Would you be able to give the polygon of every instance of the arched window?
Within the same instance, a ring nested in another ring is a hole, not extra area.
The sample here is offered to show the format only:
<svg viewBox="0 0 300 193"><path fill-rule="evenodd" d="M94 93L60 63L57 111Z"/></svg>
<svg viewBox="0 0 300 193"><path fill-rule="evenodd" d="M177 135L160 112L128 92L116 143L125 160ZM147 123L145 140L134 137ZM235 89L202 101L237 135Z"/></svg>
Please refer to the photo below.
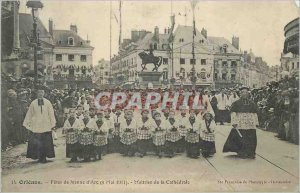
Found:
<svg viewBox="0 0 300 193"><path fill-rule="evenodd" d="M154 43L154 48L152 49L157 50L158 48L157 43Z"/></svg>
<svg viewBox="0 0 300 193"><path fill-rule="evenodd" d="M75 71L75 69L73 65L70 65L69 68L69 75L70 77L74 77Z"/></svg>

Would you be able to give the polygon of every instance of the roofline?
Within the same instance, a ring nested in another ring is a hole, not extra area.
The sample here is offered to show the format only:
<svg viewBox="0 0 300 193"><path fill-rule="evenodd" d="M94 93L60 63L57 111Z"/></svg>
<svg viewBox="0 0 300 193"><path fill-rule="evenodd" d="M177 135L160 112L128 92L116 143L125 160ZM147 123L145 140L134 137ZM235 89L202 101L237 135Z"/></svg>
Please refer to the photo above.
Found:
<svg viewBox="0 0 300 193"><path fill-rule="evenodd" d="M299 20L299 17L298 17L294 19L285 25L284 30L288 27L287 26L294 22L294 21ZM299 26L299 21L298 24Z"/></svg>
<svg viewBox="0 0 300 193"><path fill-rule="evenodd" d="M69 47L65 46L57 46L55 43L54 48L54 49L57 48L67 49L72 48L89 49L95 50L94 49L94 47L92 46L87 47L73 46L67 46Z"/></svg>

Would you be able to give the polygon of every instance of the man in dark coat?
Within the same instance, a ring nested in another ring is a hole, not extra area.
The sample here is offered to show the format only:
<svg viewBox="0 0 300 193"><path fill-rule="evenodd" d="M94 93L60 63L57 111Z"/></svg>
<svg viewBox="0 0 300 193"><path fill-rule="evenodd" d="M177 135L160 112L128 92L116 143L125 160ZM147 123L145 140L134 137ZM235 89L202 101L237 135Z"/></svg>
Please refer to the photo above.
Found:
<svg viewBox="0 0 300 193"><path fill-rule="evenodd" d="M233 127L231 131L223 148L223 152L237 152L239 157L244 158L250 158L255 159L255 154L257 143L256 129L258 125L257 107L255 103L250 99L249 90L247 87L241 87L241 98L232 104L231 112L232 122Z"/></svg>

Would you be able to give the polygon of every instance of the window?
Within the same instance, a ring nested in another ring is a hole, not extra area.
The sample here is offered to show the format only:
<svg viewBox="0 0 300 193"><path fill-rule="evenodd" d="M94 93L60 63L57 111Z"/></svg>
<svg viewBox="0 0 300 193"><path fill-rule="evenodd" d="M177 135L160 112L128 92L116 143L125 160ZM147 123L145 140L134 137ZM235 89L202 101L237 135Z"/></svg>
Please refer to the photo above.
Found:
<svg viewBox="0 0 300 193"><path fill-rule="evenodd" d="M206 59L201 59L201 65L206 65Z"/></svg>
<svg viewBox="0 0 300 193"><path fill-rule="evenodd" d="M218 73L214 73L214 80L218 80Z"/></svg>
<svg viewBox="0 0 300 193"><path fill-rule="evenodd" d="M153 50L153 44L151 42L150 46L150 50Z"/></svg>
<svg viewBox="0 0 300 193"><path fill-rule="evenodd" d="M196 65L196 59L190 59L190 64L194 65L195 63Z"/></svg>
<svg viewBox="0 0 300 193"><path fill-rule="evenodd" d="M37 60L43 60L43 56L45 55L41 54L37 54Z"/></svg>
<svg viewBox="0 0 300 193"><path fill-rule="evenodd" d="M185 39L181 38L180 37L179 42L184 42L184 40Z"/></svg>
<svg viewBox="0 0 300 193"><path fill-rule="evenodd" d="M292 64L292 69L294 69L294 61Z"/></svg>
<svg viewBox="0 0 300 193"><path fill-rule="evenodd" d="M56 61L62 61L62 54L56 54Z"/></svg>
<svg viewBox="0 0 300 193"><path fill-rule="evenodd" d="M105 72L105 76L108 76L110 74L107 72Z"/></svg>
<svg viewBox="0 0 300 193"><path fill-rule="evenodd" d="M163 50L167 50L169 47L169 45L167 44L163 44L162 47Z"/></svg>
<svg viewBox="0 0 300 193"><path fill-rule="evenodd" d="M186 69L182 68L180 70L180 76L181 78L185 78L185 70Z"/></svg>
<svg viewBox="0 0 300 193"><path fill-rule="evenodd" d="M70 61L74 61L74 55L70 54L72 55L68 55L68 60Z"/></svg>
<svg viewBox="0 0 300 193"><path fill-rule="evenodd" d="M165 68L163 70L163 80L168 80L168 70L169 69Z"/></svg>
<svg viewBox="0 0 300 193"><path fill-rule="evenodd" d="M198 41L200 42L198 43L204 43L204 40L202 39Z"/></svg>
<svg viewBox="0 0 300 193"><path fill-rule="evenodd" d="M214 65L217 69L219 66L218 60L214 60Z"/></svg>
<svg viewBox="0 0 300 193"><path fill-rule="evenodd" d="M206 70L205 69L201 69L200 76L201 79L206 79Z"/></svg>
<svg viewBox="0 0 300 193"><path fill-rule="evenodd" d="M297 62L297 69L299 69L299 62Z"/></svg>
<svg viewBox="0 0 300 193"><path fill-rule="evenodd" d="M185 58L180 58L180 64L185 64Z"/></svg>
<svg viewBox="0 0 300 193"><path fill-rule="evenodd" d="M226 44L225 43L222 47L222 49L223 53L227 53L227 51L228 45Z"/></svg>
<svg viewBox="0 0 300 193"><path fill-rule="evenodd" d="M84 74L85 76L86 72L86 67L83 67L82 70L82 74Z"/></svg>
<svg viewBox="0 0 300 193"><path fill-rule="evenodd" d="M168 63L168 58L163 58L163 64L167 65Z"/></svg>
<svg viewBox="0 0 300 193"><path fill-rule="evenodd" d="M58 44L61 45L62 43L61 39L60 41L59 39Z"/></svg>
<svg viewBox="0 0 300 193"><path fill-rule="evenodd" d="M12 66L8 66L7 71L8 74L14 74L15 72L15 68Z"/></svg>
<svg viewBox="0 0 300 193"><path fill-rule="evenodd" d="M222 80L226 80L227 76L227 73L222 73Z"/></svg>
<svg viewBox="0 0 300 193"><path fill-rule="evenodd" d="M157 50L158 48L157 43L154 43L154 48L152 49Z"/></svg>
<svg viewBox="0 0 300 193"><path fill-rule="evenodd" d="M228 67L227 61L223 61L222 63L222 67Z"/></svg>
<svg viewBox="0 0 300 193"><path fill-rule="evenodd" d="M68 40L68 45L69 45L73 46L74 44L74 39L71 37L69 37Z"/></svg>
<svg viewBox="0 0 300 193"><path fill-rule="evenodd" d="M75 70L73 66L70 66L69 69L69 75L70 77L74 77L75 73Z"/></svg>
<svg viewBox="0 0 300 193"><path fill-rule="evenodd" d="M234 68L238 67L237 66L237 62L236 61L232 61L231 63L231 67Z"/></svg>
<svg viewBox="0 0 300 193"><path fill-rule="evenodd" d="M236 75L235 74L231 74L231 79L232 81L236 80Z"/></svg>
<svg viewBox="0 0 300 193"><path fill-rule="evenodd" d="M87 58L86 55L81 55L80 58L81 62L86 62Z"/></svg>

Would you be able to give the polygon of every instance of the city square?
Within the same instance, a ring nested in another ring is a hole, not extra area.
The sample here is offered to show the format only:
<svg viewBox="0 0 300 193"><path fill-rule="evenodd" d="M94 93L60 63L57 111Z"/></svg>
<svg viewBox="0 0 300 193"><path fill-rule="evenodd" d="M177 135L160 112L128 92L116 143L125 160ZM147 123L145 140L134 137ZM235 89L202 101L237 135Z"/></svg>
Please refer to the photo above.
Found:
<svg viewBox="0 0 300 193"><path fill-rule="evenodd" d="M80 1L1 1L1 101L1 140L2 192L34 192L38 191L53 192L141 192L299 192L299 14L293 1L271 2L221 2L192 0L188 1Z"/></svg>

